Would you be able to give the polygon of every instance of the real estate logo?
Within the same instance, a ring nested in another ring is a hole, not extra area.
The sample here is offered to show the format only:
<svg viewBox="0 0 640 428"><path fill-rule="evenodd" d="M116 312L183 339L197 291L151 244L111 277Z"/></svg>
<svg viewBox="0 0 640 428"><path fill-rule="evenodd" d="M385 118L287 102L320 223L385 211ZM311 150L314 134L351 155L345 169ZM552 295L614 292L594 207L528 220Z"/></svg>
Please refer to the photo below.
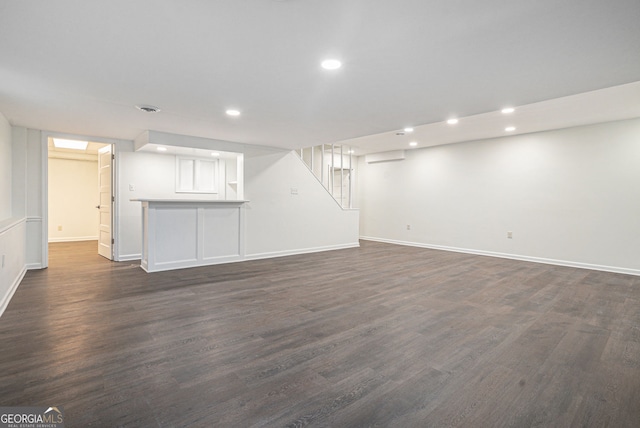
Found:
<svg viewBox="0 0 640 428"><path fill-rule="evenodd" d="M61 407L0 407L0 428L64 428L64 415Z"/></svg>

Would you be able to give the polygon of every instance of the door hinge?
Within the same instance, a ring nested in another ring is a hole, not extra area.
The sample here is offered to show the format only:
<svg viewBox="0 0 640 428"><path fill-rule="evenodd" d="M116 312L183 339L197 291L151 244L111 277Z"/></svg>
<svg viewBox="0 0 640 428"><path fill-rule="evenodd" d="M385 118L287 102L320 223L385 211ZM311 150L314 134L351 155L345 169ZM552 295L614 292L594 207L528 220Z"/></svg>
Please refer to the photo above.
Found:
<svg viewBox="0 0 640 428"><path fill-rule="evenodd" d="M113 238L112 237L111 244L113 245L115 243L115 239Z"/></svg>
<svg viewBox="0 0 640 428"><path fill-rule="evenodd" d="M112 202L115 202L115 196L112 196Z"/></svg>
<svg viewBox="0 0 640 428"><path fill-rule="evenodd" d="M113 160L115 160L115 156L113 153L111 156L112 161Z"/></svg>

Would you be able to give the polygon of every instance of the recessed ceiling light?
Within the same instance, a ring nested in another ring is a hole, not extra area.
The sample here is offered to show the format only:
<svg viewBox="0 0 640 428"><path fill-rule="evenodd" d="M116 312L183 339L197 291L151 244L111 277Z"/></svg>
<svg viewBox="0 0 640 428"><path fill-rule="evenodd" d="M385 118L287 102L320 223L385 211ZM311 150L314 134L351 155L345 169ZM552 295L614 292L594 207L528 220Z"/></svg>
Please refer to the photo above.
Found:
<svg viewBox="0 0 640 428"><path fill-rule="evenodd" d="M136 105L135 107L140 110L149 113L156 113L160 111L162 111L158 107L150 105Z"/></svg>
<svg viewBox="0 0 640 428"><path fill-rule="evenodd" d="M414 131L414 128L410 127L406 127L405 129L404 127L404 132L410 133Z"/></svg>
<svg viewBox="0 0 640 428"><path fill-rule="evenodd" d="M348 149L347 154L353 154L356 152L353 150L349 150Z"/></svg>
<svg viewBox="0 0 640 428"><path fill-rule="evenodd" d="M226 112L227 115L232 116L238 116L240 115L240 111L235 109L227 109Z"/></svg>
<svg viewBox="0 0 640 428"><path fill-rule="evenodd" d="M458 119L454 118L447 120L447 124L454 125L458 123L459 121Z"/></svg>
<svg viewBox="0 0 640 428"><path fill-rule="evenodd" d="M500 111L504 114L509 114L514 112L515 110L515 109L511 107L506 107L508 108L504 108Z"/></svg>
<svg viewBox="0 0 640 428"><path fill-rule="evenodd" d="M516 130L517 129L513 126L509 126L505 128L506 133L507 132L511 132Z"/></svg>
<svg viewBox="0 0 640 428"><path fill-rule="evenodd" d="M339 60L335 59L329 59L322 61L321 65L323 69L331 70L335 70L340 68L342 64Z"/></svg>
<svg viewBox="0 0 640 428"><path fill-rule="evenodd" d="M414 141L415 142L410 142L409 145L413 147L417 146L418 144L418 143Z"/></svg>
<svg viewBox="0 0 640 428"><path fill-rule="evenodd" d="M53 138L54 147L59 148L69 149L82 150L86 150L88 145L88 141L84 141L72 140Z"/></svg>
<svg viewBox="0 0 640 428"><path fill-rule="evenodd" d="M220 156L220 153L216 152L212 152L211 155L212 156Z"/></svg>
<svg viewBox="0 0 640 428"><path fill-rule="evenodd" d="M157 147L157 151L167 151L167 148L163 147Z"/></svg>

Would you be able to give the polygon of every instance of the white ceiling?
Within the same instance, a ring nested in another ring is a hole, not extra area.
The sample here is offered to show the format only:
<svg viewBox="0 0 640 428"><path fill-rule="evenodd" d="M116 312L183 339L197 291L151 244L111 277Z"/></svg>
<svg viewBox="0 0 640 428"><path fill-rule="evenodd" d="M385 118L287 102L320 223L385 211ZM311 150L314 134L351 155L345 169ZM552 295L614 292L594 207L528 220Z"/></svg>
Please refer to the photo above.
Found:
<svg viewBox="0 0 640 428"><path fill-rule="evenodd" d="M207 150L203 149L160 144L148 143L137 150L141 152L156 153L189 157L197 157L215 159L235 160L240 154L236 152L228 152L217 150ZM165 150L163 151L158 151L159 147Z"/></svg>
<svg viewBox="0 0 640 428"><path fill-rule="evenodd" d="M48 157L50 158L82 160L88 160L97 161L98 157L98 151L102 148L106 146L106 144L93 142L89 141L85 150L59 148L54 146L53 139L49 137L48 146Z"/></svg>
<svg viewBox="0 0 640 428"><path fill-rule="evenodd" d="M337 143L353 147L356 155L360 155L399 149L411 149L410 142L416 142L418 148L535 132L640 117L640 82L632 83L516 107L514 113L504 114L499 110L461 118L457 124L451 125L444 121L415 127L413 132L398 135L403 129L388 132L345 140ZM504 131L509 126L516 127L515 131Z"/></svg>
<svg viewBox="0 0 640 428"><path fill-rule="evenodd" d="M621 118L608 108L619 104L613 99L603 106L596 99L569 96L640 81L640 0L484 0L427 1L423 0L191 0L114 0L106 2L70 1L0 0L0 110L12 124L64 133L134 140L145 129L245 143L291 148L369 137L350 141L367 152L399 148L399 141L387 135L406 126L415 126L422 145L451 142L452 136L431 138L449 116L457 116L479 128L473 133L462 119L454 140L488 138L487 129L502 124L498 110L505 105L528 106L515 111L513 118L530 117L516 131L548 129L566 125L535 123L543 112L563 105L567 123L583 124L585 111L598 111L611 120ZM612 89L638 117L637 84ZM331 56L342 60L344 67L331 73L320 68L320 61ZM160 106L162 112L150 115L133 108L137 103ZM227 117L223 112L231 106L242 111L240 118ZM564 97L564 101L542 102Z"/></svg>

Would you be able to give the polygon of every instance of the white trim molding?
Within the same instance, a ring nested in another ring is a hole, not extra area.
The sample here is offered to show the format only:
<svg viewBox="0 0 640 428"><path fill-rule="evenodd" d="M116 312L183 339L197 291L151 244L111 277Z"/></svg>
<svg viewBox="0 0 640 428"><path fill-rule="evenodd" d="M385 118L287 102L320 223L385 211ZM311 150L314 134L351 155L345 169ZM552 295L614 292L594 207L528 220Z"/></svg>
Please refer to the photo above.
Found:
<svg viewBox="0 0 640 428"><path fill-rule="evenodd" d="M7 293L0 299L0 317L3 314L19 286L27 271L27 267L26 266L22 268L19 274L13 282L9 288Z"/></svg>
<svg viewBox="0 0 640 428"><path fill-rule="evenodd" d="M114 261L121 262L128 261L141 260L141 254L139 253L137 254L131 254L121 255L116 258L114 258Z"/></svg>
<svg viewBox="0 0 640 428"><path fill-rule="evenodd" d="M96 241L98 240L98 236L86 236L82 237L77 237L55 238L49 238L48 241L49 243L64 242L70 242L91 241Z"/></svg>
<svg viewBox="0 0 640 428"><path fill-rule="evenodd" d="M523 261L576 268L593 270L640 276L640 270L618 267L599 265L578 262L519 255L479 250L444 246L414 242L406 241L401 241L375 237L361 236L360 240L388 243L398 245L408 246L469 254L493 257Z"/></svg>
<svg viewBox="0 0 640 428"><path fill-rule="evenodd" d="M301 249L281 251L250 254L245 256L244 260L248 261L251 260L255 260L272 258L306 254L328 251L338 250L352 248L358 248L360 245L358 241L354 243L328 246L307 248Z"/></svg>

